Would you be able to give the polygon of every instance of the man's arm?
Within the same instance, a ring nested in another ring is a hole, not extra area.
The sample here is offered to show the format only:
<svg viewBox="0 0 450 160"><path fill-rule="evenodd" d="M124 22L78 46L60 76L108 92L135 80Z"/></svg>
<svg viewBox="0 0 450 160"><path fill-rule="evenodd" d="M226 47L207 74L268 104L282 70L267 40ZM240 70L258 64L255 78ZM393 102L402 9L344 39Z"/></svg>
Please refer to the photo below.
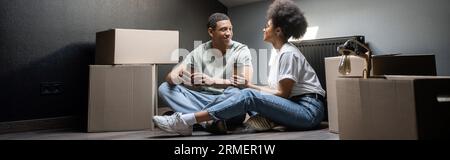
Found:
<svg viewBox="0 0 450 160"><path fill-rule="evenodd" d="M203 80L199 83L196 84L203 84L208 86L212 86L216 88L226 88L230 86L234 86L231 79L213 78L203 74L195 74L193 78L199 80ZM242 74L247 82L250 82L252 79L253 74L253 70L252 66L248 65L249 66L244 66L244 73Z"/></svg>
<svg viewBox="0 0 450 160"><path fill-rule="evenodd" d="M182 64L184 63L181 63L174 67L171 72L166 76L166 81L171 85L181 84L183 82L182 77L179 76L182 75L183 75L183 71L185 71L186 67L186 66Z"/></svg>

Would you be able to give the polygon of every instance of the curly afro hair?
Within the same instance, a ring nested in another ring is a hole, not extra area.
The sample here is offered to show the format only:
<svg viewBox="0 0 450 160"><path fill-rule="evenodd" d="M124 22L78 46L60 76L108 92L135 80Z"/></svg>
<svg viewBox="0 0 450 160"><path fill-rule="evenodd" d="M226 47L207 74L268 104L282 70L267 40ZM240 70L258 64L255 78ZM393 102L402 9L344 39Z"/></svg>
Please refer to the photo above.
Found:
<svg viewBox="0 0 450 160"><path fill-rule="evenodd" d="M280 27L286 39L288 39L291 37L298 38L302 37L305 33L308 26L306 19L303 14L303 13L295 3L289 0L275 0L269 7L267 14L267 19L272 20L272 24L274 28Z"/></svg>

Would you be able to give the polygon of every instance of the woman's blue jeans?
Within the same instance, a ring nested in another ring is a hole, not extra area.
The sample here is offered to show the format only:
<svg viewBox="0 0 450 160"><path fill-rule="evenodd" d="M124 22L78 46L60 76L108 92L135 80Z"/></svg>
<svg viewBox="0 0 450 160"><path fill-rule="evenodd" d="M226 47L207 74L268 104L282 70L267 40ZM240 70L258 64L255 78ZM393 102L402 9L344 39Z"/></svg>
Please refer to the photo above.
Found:
<svg viewBox="0 0 450 160"><path fill-rule="evenodd" d="M285 126L291 129L300 130L304 130L311 129L318 126L324 117L324 109L323 102L318 99L306 96L302 97L296 101L294 101L252 89L244 89L239 92L230 92L231 96L227 96L228 98L223 101L209 104L205 107L207 112L216 120L225 120L240 115L244 114L250 111L254 111L278 124Z"/></svg>

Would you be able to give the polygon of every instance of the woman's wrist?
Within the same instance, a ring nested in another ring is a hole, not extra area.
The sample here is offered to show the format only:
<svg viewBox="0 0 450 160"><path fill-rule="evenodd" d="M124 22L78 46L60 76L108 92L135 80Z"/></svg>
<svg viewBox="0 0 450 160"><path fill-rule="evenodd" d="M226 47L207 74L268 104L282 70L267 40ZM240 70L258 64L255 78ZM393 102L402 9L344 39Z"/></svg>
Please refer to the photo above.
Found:
<svg viewBox="0 0 450 160"><path fill-rule="evenodd" d="M255 85L251 83L248 83L246 87L249 88L255 89L259 89L258 86Z"/></svg>
<svg viewBox="0 0 450 160"><path fill-rule="evenodd" d="M226 85L233 85L232 80L228 79L226 79L225 82Z"/></svg>

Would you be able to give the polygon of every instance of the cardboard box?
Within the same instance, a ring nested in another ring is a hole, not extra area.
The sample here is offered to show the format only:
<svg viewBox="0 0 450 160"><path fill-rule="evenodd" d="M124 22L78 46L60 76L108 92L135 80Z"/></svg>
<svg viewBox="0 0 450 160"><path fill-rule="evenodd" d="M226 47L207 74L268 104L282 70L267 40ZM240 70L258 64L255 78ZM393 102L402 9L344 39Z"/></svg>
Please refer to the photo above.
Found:
<svg viewBox="0 0 450 160"><path fill-rule="evenodd" d="M416 55L408 54L398 54L394 55L380 55L374 56L372 61L373 65L372 75L423 75L436 76L437 72L436 73L436 68L435 55L429 54L420 54L422 55L414 54Z"/></svg>
<svg viewBox="0 0 450 160"><path fill-rule="evenodd" d="M339 129L340 139L348 140L359 139L442 139L450 139L450 77L418 76L386 76L386 79L382 78L371 78L367 79L355 78L341 78L337 79L337 94Z"/></svg>
<svg viewBox="0 0 450 160"><path fill-rule="evenodd" d="M342 75L339 73L338 68L341 57L337 57L331 57L325 58L325 71L327 91L326 90L328 117L329 128L330 132L337 133L339 132L338 127L337 107L336 86L336 79ZM363 74L363 67L365 63L365 60L361 58L352 56L350 58L352 67L351 72L348 76L362 76Z"/></svg>
<svg viewBox="0 0 450 160"><path fill-rule="evenodd" d="M436 75L435 55L410 55L396 54L394 55L384 55L374 56L372 60L372 69L371 74L376 76L381 75ZM338 67L340 60L341 56L336 57L331 57L325 58L325 68L327 92L327 106L328 112L329 128L330 132L339 133L338 116L337 108L336 87L336 79L339 77L345 77L338 72ZM351 72L348 76L362 76L362 72L366 61L362 58L353 56L351 58Z"/></svg>
<svg viewBox="0 0 450 160"><path fill-rule="evenodd" d="M90 72L89 95L88 124L88 132L119 131L125 131L149 129L153 129L152 117L154 114L152 90L152 69L151 65L90 65Z"/></svg>
<svg viewBox="0 0 450 160"><path fill-rule="evenodd" d="M96 33L96 46L95 63L104 65L119 64L132 64L155 63L178 63L178 55L172 55L172 52L179 48L179 35L178 31L150 30L117 29L113 29Z"/></svg>

